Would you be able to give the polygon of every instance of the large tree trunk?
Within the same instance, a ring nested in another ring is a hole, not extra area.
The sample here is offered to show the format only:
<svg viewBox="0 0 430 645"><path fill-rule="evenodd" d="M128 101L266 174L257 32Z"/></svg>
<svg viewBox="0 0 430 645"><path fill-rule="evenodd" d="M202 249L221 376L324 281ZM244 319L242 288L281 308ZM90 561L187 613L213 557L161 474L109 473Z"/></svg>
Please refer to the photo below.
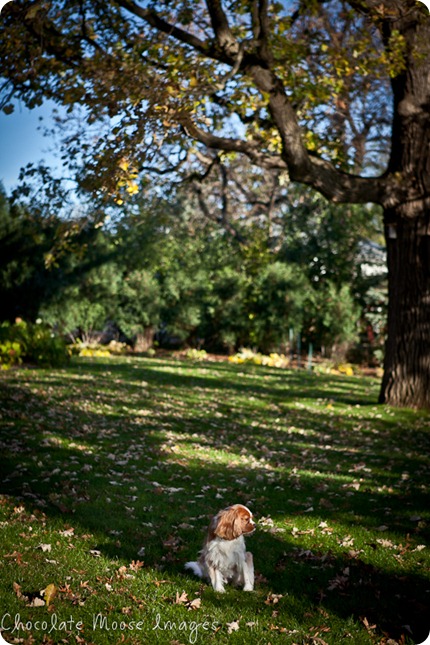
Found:
<svg viewBox="0 0 430 645"><path fill-rule="evenodd" d="M393 102L393 119L390 157L388 171L396 187L404 191L403 196L391 202L387 199L384 216L388 261L389 301L388 316L388 331L383 379L379 401L392 405L419 408L430 408L430 108L430 50L428 46L430 38L430 21L420 7L407 6L399 0L391 0L398 13L395 20L385 22L383 33L388 50L390 37L401 35L405 46L405 69L392 78ZM416 55L419 47L423 56Z"/></svg>
<svg viewBox="0 0 430 645"><path fill-rule="evenodd" d="M396 406L419 408L430 408L430 209L422 213L422 201L419 205L421 212L412 218L411 205L408 205L408 218L402 217L402 209L390 210L385 211L386 239L387 243L389 292L388 331L384 368L384 375L380 395L380 402Z"/></svg>

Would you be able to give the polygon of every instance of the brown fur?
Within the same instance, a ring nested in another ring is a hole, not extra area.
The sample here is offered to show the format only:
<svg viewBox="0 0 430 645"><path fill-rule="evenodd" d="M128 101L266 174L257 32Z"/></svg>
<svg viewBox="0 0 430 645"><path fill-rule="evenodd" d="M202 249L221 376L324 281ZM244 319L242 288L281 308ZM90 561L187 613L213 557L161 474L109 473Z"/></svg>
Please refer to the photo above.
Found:
<svg viewBox="0 0 430 645"><path fill-rule="evenodd" d="M213 534L223 539L230 540L236 539L239 535L250 533L254 531L255 526L250 523L250 518L249 511L243 506L238 503L219 512L217 516L213 519L217 520L216 525L213 530Z"/></svg>

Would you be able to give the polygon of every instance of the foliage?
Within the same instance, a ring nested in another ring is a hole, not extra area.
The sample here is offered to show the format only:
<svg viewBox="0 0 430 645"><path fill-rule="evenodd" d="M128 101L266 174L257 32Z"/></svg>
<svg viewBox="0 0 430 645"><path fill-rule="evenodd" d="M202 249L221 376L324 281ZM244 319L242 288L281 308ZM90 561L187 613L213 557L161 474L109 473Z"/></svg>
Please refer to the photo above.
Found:
<svg viewBox="0 0 430 645"><path fill-rule="evenodd" d="M305 4L298 13L279 3L253 11L242 3L234 7L178 2L173 6L162 0L144 9L131 0L123 0L94 8L90 2L61 3L29 10L19 6L6 8L2 26L1 71L28 106L38 105L48 94L78 118L58 117L68 129L63 138L63 160L85 188L121 204L146 183L147 169L163 171L181 167L186 153L198 165L200 144L224 150L226 154L246 153L255 163L285 169L290 161L284 132L291 132L297 157L305 155L310 165L316 155L330 160L337 169L355 171L363 166L380 164L374 141L387 140L386 122L391 109L387 94L388 79L397 77L405 68L408 50L404 34L397 28L389 28L383 38L377 28L386 15L372 6L368 16L339 1ZM3 91L3 110L13 111L9 85ZM241 139L234 129L234 119L240 123ZM279 90L288 109L280 108ZM218 135L232 131L232 137Z"/></svg>
<svg viewBox="0 0 430 645"><path fill-rule="evenodd" d="M272 353L270 355L266 355L259 353L247 348L241 348L240 352L228 357L229 362L236 364L250 363L252 364L272 367L287 368L290 364L290 359L286 356L282 354Z"/></svg>
<svg viewBox="0 0 430 645"><path fill-rule="evenodd" d="M313 291L308 312L308 324L311 330L310 337L320 342L322 346L331 347L351 342L357 338L358 332L358 322L360 315L360 310L352 295L350 286L345 284L338 288L332 282L328 282L320 288Z"/></svg>
<svg viewBox="0 0 430 645"><path fill-rule="evenodd" d="M0 345L1 349L0 360L2 369L6 369L11 366L23 362L31 363L42 366L58 367L66 364L70 358L64 340L53 332L51 327L40 321L33 323L18 320L13 324L5 322L0 326Z"/></svg>
<svg viewBox="0 0 430 645"><path fill-rule="evenodd" d="M429 586L429 433L428 414L376 405L377 383L373 378L321 375L242 364L122 356L107 358L74 358L66 370L18 370L0 375L1 445L0 517L2 533L0 605L8 610L3 625L11 628L18 613L23 626L9 636L38 644L78 640L103 645L126 641L132 645L195 641L196 645L212 641L221 645L308 643L375 645L423 643L429 631L426 592ZM184 571L184 562L196 558L212 515L233 502L247 503L256 515L256 532L247 539L247 549L253 553L257 580L255 591L249 594L230 587L224 596ZM105 616L110 630L92 622L97 615ZM58 619L51 633L35 628L46 620L49 628Z"/></svg>
<svg viewBox="0 0 430 645"><path fill-rule="evenodd" d="M204 349L188 348L185 353L185 357L190 360L197 361L199 361L206 360L208 356L207 352Z"/></svg>
<svg viewBox="0 0 430 645"><path fill-rule="evenodd" d="M70 284L66 281L63 285L40 309L40 316L52 325L58 325L64 333L69 333L72 337L81 334L85 341L89 339L93 331L103 329L106 323L115 313L114 300L120 287L120 282L115 265L111 262L102 262L101 264L85 270L78 270L79 281L73 280ZM104 246L99 251L103 257ZM93 254L98 252L93 248Z"/></svg>
<svg viewBox="0 0 430 645"><path fill-rule="evenodd" d="M319 248L331 246L331 255L326 252L320 273L313 265L314 254L321 255L318 245L309 243L309 236L290 234L279 248L271 250L266 231L258 228L246 230L246 239L241 243L217 225L192 210L192 200L183 198L176 204L164 202L149 206L137 203L136 212L125 215L114 230L102 229L91 248L92 266L76 272L81 280L64 286L41 310L41 316L52 324L58 323L63 330L89 339L95 329L102 330L107 321L113 321L128 338L137 339L140 335L155 336L161 344L204 346L206 350L233 352L241 346L255 347L264 353L279 351L286 346L291 328L313 343L316 349L350 341L358 334L357 322L361 314L349 286L360 269L357 253L359 236L367 229L349 233L350 254L347 272L338 271L340 249L346 237L319 234ZM286 250L289 243L298 253L287 254ZM319 219L324 219L324 209L319 205ZM366 292L363 285L358 293ZM335 283L329 280L336 275Z"/></svg>
<svg viewBox="0 0 430 645"><path fill-rule="evenodd" d="M136 269L128 274L124 274L121 284L115 318L118 325L128 337L134 337L148 328L156 328L160 322L162 307L162 297L159 283L150 271L143 269L140 270ZM122 267L118 267L119 272Z"/></svg>
<svg viewBox="0 0 430 645"><path fill-rule="evenodd" d="M75 284L80 281L85 270L85 254L94 238L95 228L83 217L64 219L57 214L53 215L48 214L47 209L39 209L34 203L27 206L23 202L8 198L0 186L0 320L14 321L17 317L34 321L40 314L41 308L53 299L70 284ZM103 254L99 252L99 262Z"/></svg>
<svg viewBox="0 0 430 645"><path fill-rule="evenodd" d="M264 353L286 344L290 328L301 329L303 318L303 308L310 286L300 270L277 261L267 265L254 277L252 289L250 318L252 327L250 335L251 345L261 348Z"/></svg>
<svg viewBox="0 0 430 645"><path fill-rule="evenodd" d="M321 361L316 362L313 366L313 371L317 374L337 374L349 376L352 376L358 372L357 367L352 364L348 363L343 363L325 359Z"/></svg>
<svg viewBox="0 0 430 645"><path fill-rule="evenodd" d="M68 347L72 355L77 355L83 357L108 357L112 355L118 355L126 353L130 348L124 343L113 340L111 340L108 344L102 345L96 342L86 342L79 339L73 344L68 346Z"/></svg>
<svg viewBox="0 0 430 645"><path fill-rule="evenodd" d="M275 241L267 229L240 224L239 206L233 223L241 241L194 209L194 198L180 196L177 202L136 203L134 210L126 212L113 229L82 229L68 248L57 254L55 263L48 268L44 259L54 242L59 219L50 219L48 236L44 217L4 198L4 268L0 270L5 318L8 299L18 293L9 316L17 309L27 311L30 303L33 320L38 316L69 335L89 340L95 330L102 330L108 321L114 321L123 334L132 340L147 335L157 332L159 337L197 346L204 342L209 349L233 351L243 345L257 347L264 352L279 350L286 343L289 328L300 329L317 346L330 346L350 337L359 315L351 303L343 284L354 282L359 266L356 262L359 236L374 233L363 222L358 228L344 233L342 210L324 206L307 193L296 190L282 207L284 233L279 227L276 248L271 248ZM9 230L13 223L19 233L14 253L8 251ZM364 298L367 283L355 281L360 300ZM330 313L329 308L337 297L343 310ZM330 279L344 291L337 295ZM349 247L347 264L343 259L345 246ZM15 254L27 258L16 265ZM15 273L11 272L11 262L15 264ZM31 290L32 298L24 297Z"/></svg>
<svg viewBox="0 0 430 645"><path fill-rule="evenodd" d="M22 348L20 343L16 341L12 341L4 338L5 334L0 332L0 336L2 339L0 342L0 369L8 369L14 365L21 364L22 362L21 353L22 355Z"/></svg>

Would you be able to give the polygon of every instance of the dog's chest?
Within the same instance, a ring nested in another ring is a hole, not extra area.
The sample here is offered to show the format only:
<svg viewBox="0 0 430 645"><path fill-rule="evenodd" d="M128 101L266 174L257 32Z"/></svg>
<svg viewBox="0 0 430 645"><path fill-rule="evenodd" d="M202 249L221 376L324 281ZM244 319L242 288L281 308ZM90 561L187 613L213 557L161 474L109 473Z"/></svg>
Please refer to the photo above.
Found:
<svg viewBox="0 0 430 645"><path fill-rule="evenodd" d="M217 538L211 542L208 548L208 556L213 565L218 569L226 571L229 570L234 571L243 560L245 555L245 544L243 536L241 536L233 540L225 540Z"/></svg>

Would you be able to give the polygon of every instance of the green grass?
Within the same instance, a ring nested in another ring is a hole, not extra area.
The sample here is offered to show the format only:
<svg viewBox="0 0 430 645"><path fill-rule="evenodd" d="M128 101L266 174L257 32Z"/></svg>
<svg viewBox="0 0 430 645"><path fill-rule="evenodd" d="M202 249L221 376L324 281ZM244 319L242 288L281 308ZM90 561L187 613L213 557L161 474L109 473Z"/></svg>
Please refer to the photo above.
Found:
<svg viewBox="0 0 430 645"><path fill-rule="evenodd" d="M14 370L0 374L1 453L0 526L0 618L4 638L11 643L161 643L326 644L417 643L424 641L430 629L429 530L429 461L430 427L428 414L376 405L378 382L370 378L325 376L247 365L122 357L107 359L77 359L65 370ZM198 554L209 519L218 510L236 501L251 506L259 525L246 542L253 553L257 575L254 593L229 588L223 596L184 571L183 564ZM41 591L53 583L58 592L48 606L36 606Z"/></svg>

